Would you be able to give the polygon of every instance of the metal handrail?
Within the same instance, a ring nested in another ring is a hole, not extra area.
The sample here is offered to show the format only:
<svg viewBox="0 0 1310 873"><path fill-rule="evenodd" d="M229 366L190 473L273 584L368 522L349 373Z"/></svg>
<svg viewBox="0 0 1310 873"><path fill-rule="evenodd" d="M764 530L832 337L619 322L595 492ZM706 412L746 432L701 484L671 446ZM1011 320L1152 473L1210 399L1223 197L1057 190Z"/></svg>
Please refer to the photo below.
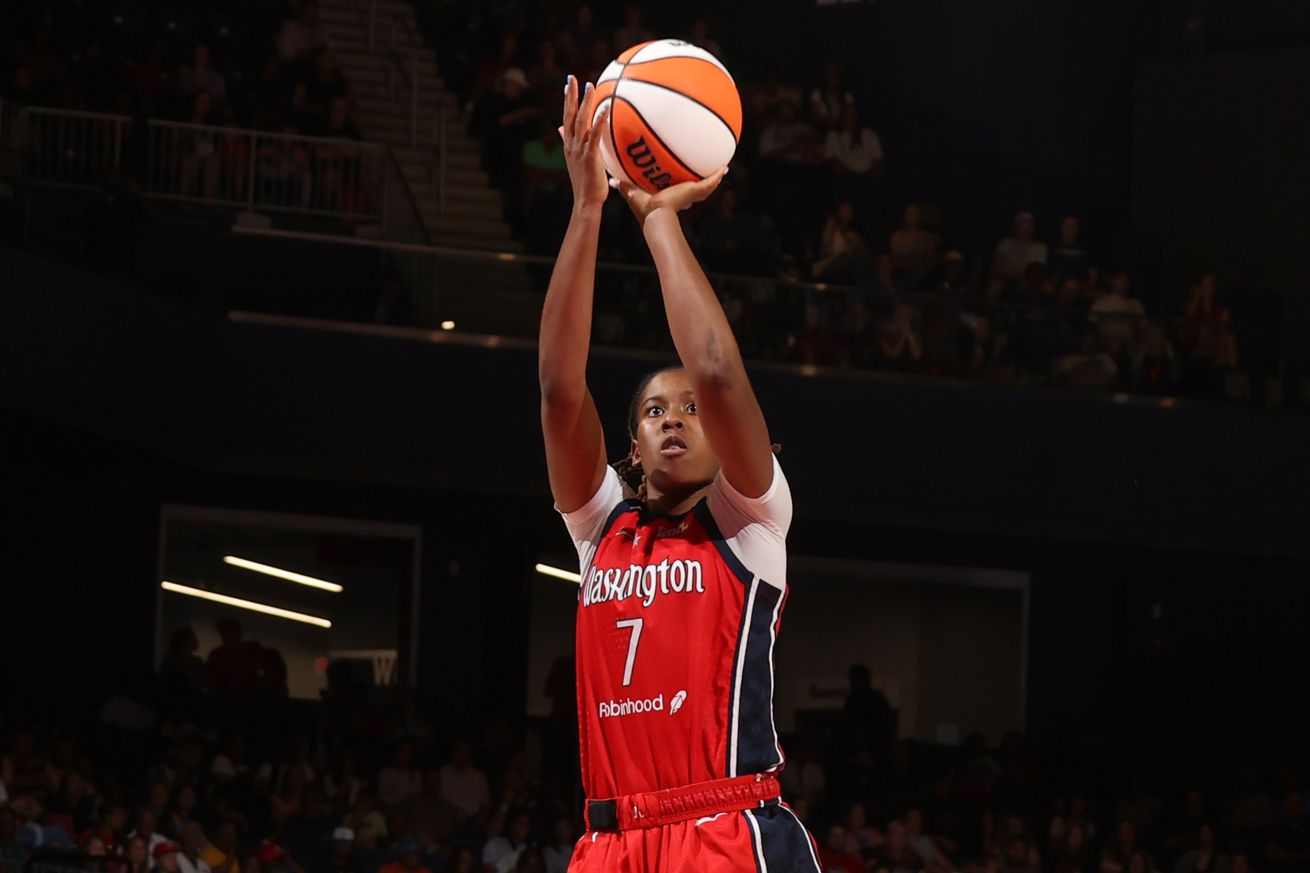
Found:
<svg viewBox="0 0 1310 873"><path fill-rule="evenodd" d="M328 215L353 220L382 218L377 206L378 172L388 169L389 150L381 144L335 137L298 135L225 126L147 119L141 149L145 171L141 193L153 199L179 200L246 209L247 213L268 212ZM17 120L6 122L6 132L23 155L25 183L37 186L88 189L101 187L123 164L123 149L132 134L131 119L125 115L25 106L14 112L7 103L5 112Z"/></svg>

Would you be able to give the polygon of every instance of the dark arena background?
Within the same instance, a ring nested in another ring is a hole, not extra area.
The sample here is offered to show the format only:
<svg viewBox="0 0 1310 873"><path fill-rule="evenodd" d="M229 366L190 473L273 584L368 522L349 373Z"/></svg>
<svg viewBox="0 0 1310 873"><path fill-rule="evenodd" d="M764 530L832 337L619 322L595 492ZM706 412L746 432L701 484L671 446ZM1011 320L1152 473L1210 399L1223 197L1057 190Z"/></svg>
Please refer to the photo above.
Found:
<svg viewBox="0 0 1310 873"><path fill-rule="evenodd" d="M556 130L566 73L589 82L624 47L654 37L682 37L719 55L742 91L745 130L725 184L683 222L737 335L795 497L787 604L774 687L786 797L817 838L823 870L928 873L1240 873L1309 870L1310 542L1310 4L1296 0L785 0L755 4L580 4L573 0L7 0L0 9L0 443L5 521L0 584L0 872L403 873L563 869L582 826L573 671L574 620L577 560L547 488L538 411L536 330L547 278L572 206ZM625 206L613 196L603 218L589 377L615 459L627 445L622 413L640 376L674 360L650 257Z"/></svg>

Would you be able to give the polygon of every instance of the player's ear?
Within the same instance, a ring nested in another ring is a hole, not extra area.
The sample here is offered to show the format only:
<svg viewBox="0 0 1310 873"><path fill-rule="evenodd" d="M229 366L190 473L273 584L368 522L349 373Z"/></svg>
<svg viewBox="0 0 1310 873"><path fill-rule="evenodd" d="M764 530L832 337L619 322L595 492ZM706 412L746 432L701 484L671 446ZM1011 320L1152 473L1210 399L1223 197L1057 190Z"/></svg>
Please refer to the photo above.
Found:
<svg viewBox="0 0 1310 873"><path fill-rule="evenodd" d="M634 467L639 468L641 467L640 449L637 441L634 438L631 442L629 457Z"/></svg>

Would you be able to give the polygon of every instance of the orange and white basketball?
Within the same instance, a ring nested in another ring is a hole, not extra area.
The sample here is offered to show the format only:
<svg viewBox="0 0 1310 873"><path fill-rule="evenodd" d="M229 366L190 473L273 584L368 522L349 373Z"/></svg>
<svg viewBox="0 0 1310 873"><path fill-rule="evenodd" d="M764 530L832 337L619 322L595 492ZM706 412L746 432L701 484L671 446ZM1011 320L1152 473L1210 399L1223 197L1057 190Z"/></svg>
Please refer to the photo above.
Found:
<svg viewBox="0 0 1310 873"><path fill-rule="evenodd" d="M710 52L680 40L664 39L639 44L624 51L603 72L596 84L595 118L612 102L609 127L600 142L604 163L611 176L654 192L679 182L702 180L730 162L741 135L742 111L739 93L729 72Z"/></svg>

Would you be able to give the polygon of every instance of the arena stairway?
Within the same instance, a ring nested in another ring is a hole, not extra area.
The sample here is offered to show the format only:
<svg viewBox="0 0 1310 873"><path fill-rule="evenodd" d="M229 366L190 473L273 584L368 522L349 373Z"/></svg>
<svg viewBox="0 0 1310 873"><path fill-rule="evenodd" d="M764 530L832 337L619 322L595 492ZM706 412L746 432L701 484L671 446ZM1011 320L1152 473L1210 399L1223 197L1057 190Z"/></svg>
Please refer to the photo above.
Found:
<svg viewBox="0 0 1310 873"><path fill-rule="evenodd" d="M433 245L513 253L523 250L503 220L501 193L491 186L481 166L478 143L464 131L457 99L440 77L433 49L425 44L409 0L375 0L375 52L368 51L369 0L320 0L319 18L350 86L354 119L365 139L386 144L393 151ZM500 325L500 332L535 335L542 295L535 289L531 277L521 264L487 259L469 260L443 256L440 260L442 317L453 318L460 329L483 331L485 325ZM389 88L390 46L394 30L398 54L408 68L416 40L419 48L419 118L417 144L410 144L410 93L398 83L393 97ZM445 211L440 206L439 146L433 121L437 110L446 114ZM507 313L524 313L506 325Z"/></svg>

